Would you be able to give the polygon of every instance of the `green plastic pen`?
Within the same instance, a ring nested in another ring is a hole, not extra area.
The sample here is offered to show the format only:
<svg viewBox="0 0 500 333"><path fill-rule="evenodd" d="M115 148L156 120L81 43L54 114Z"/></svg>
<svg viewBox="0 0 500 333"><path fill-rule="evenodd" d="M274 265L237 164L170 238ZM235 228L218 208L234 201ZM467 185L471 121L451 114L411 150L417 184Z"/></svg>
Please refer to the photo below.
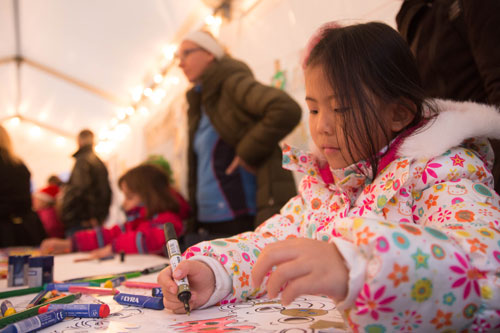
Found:
<svg viewBox="0 0 500 333"><path fill-rule="evenodd" d="M43 285L39 287L26 288L20 289L10 290L8 291L0 292L0 299L25 295L30 294L38 293L43 290Z"/></svg>

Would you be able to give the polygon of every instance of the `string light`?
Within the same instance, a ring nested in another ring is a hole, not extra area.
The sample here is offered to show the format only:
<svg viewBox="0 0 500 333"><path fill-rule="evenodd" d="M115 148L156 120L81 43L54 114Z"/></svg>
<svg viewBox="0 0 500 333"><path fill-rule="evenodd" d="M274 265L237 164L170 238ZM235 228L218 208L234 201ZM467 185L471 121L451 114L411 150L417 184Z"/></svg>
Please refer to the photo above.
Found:
<svg viewBox="0 0 500 333"><path fill-rule="evenodd" d="M21 121L19 117L15 116L8 120L8 125L14 127L19 125Z"/></svg>
<svg viewBox="0 0 500 333"><path fill-rule="evenodd" d="M58 136L55 140L56 145L60 147L64 146L66 143L66 139L64 137L60 136Z"/></svg>

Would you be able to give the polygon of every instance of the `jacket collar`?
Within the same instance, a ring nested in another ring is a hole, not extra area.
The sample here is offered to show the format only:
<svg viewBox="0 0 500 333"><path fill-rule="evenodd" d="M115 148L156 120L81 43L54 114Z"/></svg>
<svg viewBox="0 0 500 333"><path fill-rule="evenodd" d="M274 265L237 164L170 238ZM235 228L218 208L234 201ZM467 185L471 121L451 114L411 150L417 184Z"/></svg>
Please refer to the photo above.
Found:
<svg viewBox="0 0 500 333"><path fill-rule="evenodd" d="M77 157L93 151L93 149L92 145L85 145L87 146L80 147L72 156L76 158Z"/></svg>
<svg viewBox="0 0 500 333"><path fill-rule="evenodd" d="M204 98L205 98L214 94L220 93L220 87L228 76L239 73L253 77L253 75L249 67L245 63L225 55L222 59L214 61L209 65L201 76L199 81L196 86L189 90L188 94L200 93L202 90ZM201 89L195 87L197 86L203 87Z"/></svg>

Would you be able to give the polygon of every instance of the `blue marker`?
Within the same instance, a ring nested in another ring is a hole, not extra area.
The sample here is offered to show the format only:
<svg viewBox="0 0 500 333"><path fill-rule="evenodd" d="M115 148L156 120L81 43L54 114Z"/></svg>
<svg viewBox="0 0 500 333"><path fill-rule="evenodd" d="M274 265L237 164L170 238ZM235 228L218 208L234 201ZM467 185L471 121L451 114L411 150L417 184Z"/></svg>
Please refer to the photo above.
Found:
<svg viewBox="0 0 500 333"><path fill-rule="evenodd" d="M48 304L37 309L39 314L57 310L61 310L65 311L66 315L70 317L91 318L104 318L108 316L110 312L109 305L105 304Z"/></svg>
<svg viewBox="0 0 500 333"><path fill-rule="evenodd" d="M62 310L55 310L57 311L48 312L43 314L28 318L18 322L12 324L3 329L0 333L27 333L37 331L44 328L51 326L62 321L66 317L66 313Z"/></svg>
<svg viewBox="0 0 500 333"><path fill-rule="evenodd" d="M92 286L99 287L100 285L99 283L93 282L74 282L72 283L50 283L46 284L44 290L48 290L69 291L69 287L74 286Z"/></svg>
<svg viewBox="0 0 500 333"><path fill-rule="evenodd" d="M162 297L164 296L162 290L162 288L158 287L156 287L152 289L152 296L157 297Z"/></svg>
<svg viewBox="0 0 500 333"><path fill-rule="evenodd" d="M123 305L130 305L134 306L147 308L151 309L160 310L164 309L163 298L157 297L146 296L130 294L120 293L114 296L114 300Z"/></svg>
<svg viewBox="0 0 500 333"><path fill-rule="evenodd" d="M118 276L116 277L111 279L105 282L103 286L106 288L114 288L120 286L126 279L126 277L124 276Z"/></svg>

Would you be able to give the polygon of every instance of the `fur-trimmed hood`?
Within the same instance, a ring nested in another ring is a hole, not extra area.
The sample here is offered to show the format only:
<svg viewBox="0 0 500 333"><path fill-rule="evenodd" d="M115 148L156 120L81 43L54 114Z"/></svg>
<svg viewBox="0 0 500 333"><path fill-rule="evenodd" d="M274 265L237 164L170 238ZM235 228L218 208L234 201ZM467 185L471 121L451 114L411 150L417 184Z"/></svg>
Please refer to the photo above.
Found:
<svg viewBox="0 0 500 333"><path fill-rule="evenodd" d="M450 100L434 99L430 102L437 107L438 115L426 124L424 127L417 130L411 135L403 139L394 156L402 157L403 156L413 160L424 158L431 158L442 154L449 149L459 145L465 140L475 137L483 137L500 139L500 110L490 105L482 104L471 102L459 102ZM312 154L317 159L320 166L322 166L326 163L326 159L311 139L309 147Z"/></svg>
<svg viewBox="0 0 500 333"><path fill-rule="evenodd" d="M460 145L464 140L476 137L500 138L500 111L493 106L469 102L459 102L448 100L433 99L438 108L439 114L426 125L404 140L398 150L397 156L404 156L412 159L429 158L440 155L453 147Z"/></svg>

